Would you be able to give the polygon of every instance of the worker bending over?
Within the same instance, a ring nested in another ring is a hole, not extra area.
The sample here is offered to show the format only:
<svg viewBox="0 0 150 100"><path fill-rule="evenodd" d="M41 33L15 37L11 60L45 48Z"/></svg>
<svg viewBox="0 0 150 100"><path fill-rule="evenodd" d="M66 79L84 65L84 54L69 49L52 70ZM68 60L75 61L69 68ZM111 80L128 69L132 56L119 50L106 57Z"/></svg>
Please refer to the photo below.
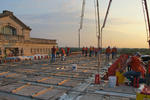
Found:
<svg viewBox="0 0 150 100"><path fill-rule="evenodd" d="M145 65L140 58L141 54L140 53L136 53L135 55L128 58L126 65L131 67L131 71L129 71L125 73L124 74L125 77L131 81L131 82L133 86L133 82L136 81L136 83L138 78L140 83L145 83L145 78L144 80L146 72L144 65L145 67Z"/></svg>

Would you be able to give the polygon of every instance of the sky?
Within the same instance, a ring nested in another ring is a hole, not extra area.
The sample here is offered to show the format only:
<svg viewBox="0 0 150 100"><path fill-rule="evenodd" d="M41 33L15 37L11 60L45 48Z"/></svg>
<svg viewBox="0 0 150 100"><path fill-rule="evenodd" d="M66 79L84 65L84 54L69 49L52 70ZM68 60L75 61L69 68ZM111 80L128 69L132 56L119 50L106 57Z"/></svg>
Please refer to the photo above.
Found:
<svg viewBox="0 0 150 100"><path fill-rule="evenodd" d="M83 0L0 0L1 1L0 6L0 11L7 10L14 12L14 16L15 15L27 25L31 27L32 29L31 33L31 37L51 39L56 39L59 46L63 46L66 47L66 46L73 47L78 47L78 32L80 20L82 1ZM146 32L144 18L142 8L141 0L112 0L112 4L109 13L108 19L106 23L106 25L103 31L103 47L111 46L111 47L115 46L119 48L148 48L147 38L147 34ZM81 46L97 46L97 40L95 18L94 0L86 0L85 10L85 14L83 24L83 28L81 31ZM100 21L101 25L102 25L105 14L108 4L109 0L99 0L100 6ZM150 9L150 0L147 0L149 9Z"/></svg>

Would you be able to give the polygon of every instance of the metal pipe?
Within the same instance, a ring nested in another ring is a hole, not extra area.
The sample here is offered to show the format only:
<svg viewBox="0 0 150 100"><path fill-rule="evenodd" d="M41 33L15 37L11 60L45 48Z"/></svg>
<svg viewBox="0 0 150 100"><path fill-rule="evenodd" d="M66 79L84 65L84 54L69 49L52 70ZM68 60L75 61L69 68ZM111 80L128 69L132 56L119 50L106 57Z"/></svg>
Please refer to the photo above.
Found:
<svg viewBox="0 0 150 100"><path fill-rule="evenodd" d="M79 45L78 43L80 49L80 32L82 28L83 24L83 20L85 7L85 0L83 0L82 5L81 17L79 30L78 37L79 41L78 39Z"/></svg>
<svg viewBox="0 0 150 100"><path fill-rule="evenodd" d="M144 0L145 8L147 17L147 21L149 30L149 42L148 40L149 44L149 49L150 47L150 22L148 9L147 2L147 0Z"/></svg>
<svg viewBox="0 0 150 100"><path fill-rule="evenodd" d="M100 32L101 34L100 27L100 23L99 10L99 1L97 0L97 12L98 24L98 34L99 32L98 37L98 48L100 48ZM100 62L101 64L100 59L100 54L98 52L98 75L100 71Z"/></svg>
<svg viewBox="0 0 150 100"><path fill-rule="evenodd" d="M106 13L103 24L101 28L101 48L102 46L102 35L103 29L105 26L109 12L110 7L112 2L112 0L110 0L109 3Z"/></svg>

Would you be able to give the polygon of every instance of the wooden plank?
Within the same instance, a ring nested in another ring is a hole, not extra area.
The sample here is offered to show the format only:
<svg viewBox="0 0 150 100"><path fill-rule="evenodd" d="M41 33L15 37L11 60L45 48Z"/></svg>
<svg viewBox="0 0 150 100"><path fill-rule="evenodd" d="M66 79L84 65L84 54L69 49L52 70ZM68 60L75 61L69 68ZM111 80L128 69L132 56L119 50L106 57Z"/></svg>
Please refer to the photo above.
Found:
<svg viewBox="0 0 150 100"><path fill-rule="evenodd" d="M61 85L69 81L71 79L67 78L69 79L64 80L57 84L60 85Z"/></svg>
<svg viewBox="0 0 150 100"><path fill-rule="evenodd" d="M53 77L47 77L40 80L37 80L37 82L41 82L52 78Z"/></svg>

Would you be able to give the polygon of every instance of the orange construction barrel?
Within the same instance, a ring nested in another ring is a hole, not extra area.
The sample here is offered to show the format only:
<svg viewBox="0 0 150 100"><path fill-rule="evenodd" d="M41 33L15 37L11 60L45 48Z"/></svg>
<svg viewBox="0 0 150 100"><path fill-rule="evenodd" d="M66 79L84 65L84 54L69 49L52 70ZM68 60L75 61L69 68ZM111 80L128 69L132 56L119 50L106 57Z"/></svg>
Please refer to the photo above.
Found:
<svg viewBox="0 0 150 100"><path fill-rule="evenodd" d="M97 74L95 76L95 84L100 84L100 76L101 75Z"/></svg>

